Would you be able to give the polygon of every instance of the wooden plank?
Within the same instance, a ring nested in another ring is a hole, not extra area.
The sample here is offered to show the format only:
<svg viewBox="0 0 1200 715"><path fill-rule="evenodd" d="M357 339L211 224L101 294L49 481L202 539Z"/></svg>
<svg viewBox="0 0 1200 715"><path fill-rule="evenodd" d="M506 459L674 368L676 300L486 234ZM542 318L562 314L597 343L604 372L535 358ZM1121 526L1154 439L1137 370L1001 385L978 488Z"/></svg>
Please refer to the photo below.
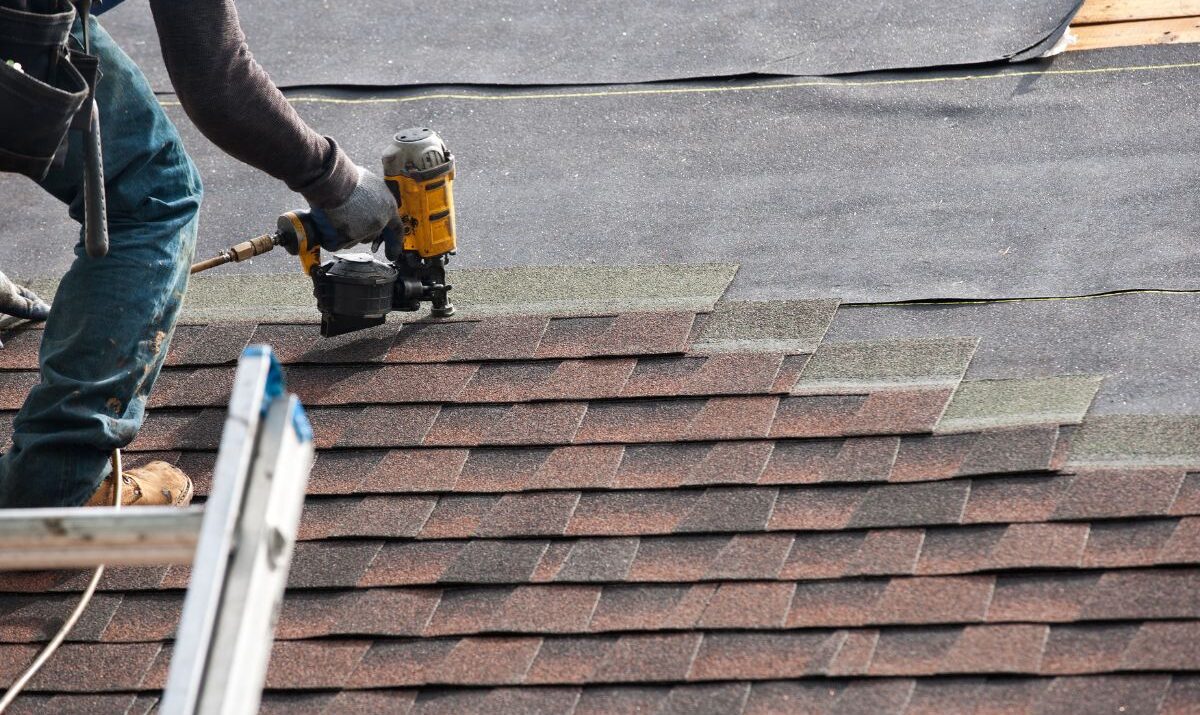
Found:
<svg viewBox="0 0 1200 715"><path fill-rule="evenodd" d="M1068 45L1067 50L1082 50L1139 45L1185 43L1200 42L1200 18L1178 18L1163 20L1152 20L1072 27L1069 31L1074 37L1075 41Z"/></svg>
<svg viewBox="0 0 1200 715"><path fill-rule="evenodd" d="M1102 23L1200 16L1200 0L1086 0L1072 21L1072 26Z"/></svg>

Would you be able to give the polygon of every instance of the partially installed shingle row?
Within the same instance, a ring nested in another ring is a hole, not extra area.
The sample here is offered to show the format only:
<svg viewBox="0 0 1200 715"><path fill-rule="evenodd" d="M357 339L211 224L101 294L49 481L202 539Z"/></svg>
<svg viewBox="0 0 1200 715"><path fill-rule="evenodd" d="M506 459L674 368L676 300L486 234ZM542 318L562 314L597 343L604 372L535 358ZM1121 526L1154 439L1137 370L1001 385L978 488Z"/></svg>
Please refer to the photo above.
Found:
<svg viewBox="0 0 1200 715"><path fill-rule="evenodd" d="M762 631L903 626L1034 623L1118 622L1193 618L1200 595L1200 570L1190 567L1107 570L1046 570L1041 572L798 581L736 581L717 575L716 580L645 584L598 583L507 585L299 590L290 595L279 617L277 639L292 641L338 636L448 637L487 634L557 635L686 631ZM174 592L101 593L73 633L72 640L112 643L137 643L169 639L178 620L184 595ZM0 620L0 643L30 643L46 637L40 619L70 606L75 595L56 593L6 597L6 613Z"/></svg>
<svg viewBox="0 0 1200 715"><path fill-rule="evenodd" d="M974 707L1011 712L1073 712L1079 701L1170 713L1196 702L1194 638L1200 634L1200 476L1175 463L1069 466L1097 378L962 382L977 341L964 337L821 343L831 305L775 303L719 306L715 314L669 313L560 318L526 317L394 326L321 348L310 325L185 326L176 342L149 420L129 459L170 458L190 470L204 495L233 361L245 343L270 339L288 364L289 380L309 405L321 449L312 478L268 684L266 708L284 712L608 712L640 707L663 712L968 712ZM114 569L59 662L34 685L33 709L148 707L163 678L188 568ZM18 668L66 610L84 579L79 573L0 575L0 676ZM0 406L10 410L30 376L30 348L11 338L0 378ZM52 693L102 689L110 695ZM109 670L84 680L87 667Z"/></svg>
<svg viewBox="0 0 1200 715"><path fill-rule="evenodd" d="M1124 712L1190 715L1200 694L1200 678L1185 675L1143 674L1136 675L1068 676L1049 678L995 677L855 678L693 684L649 684L637 686L586 686L508 687L350 690L300 693L268 691L261 711L273 715L304 715L350 713L394 713L398 715L428 715L452 713L528 713L575 715L611 715L615 713L670 715L770 715L776 713L869 713L873 715L913 715L935 713L1001 713L1019 715L1086 712L1089 704L1123 703ZM144 715L152 710L157 698L149 694L31 695L18 702L12 712L56 715L69 712Z"/></svg>

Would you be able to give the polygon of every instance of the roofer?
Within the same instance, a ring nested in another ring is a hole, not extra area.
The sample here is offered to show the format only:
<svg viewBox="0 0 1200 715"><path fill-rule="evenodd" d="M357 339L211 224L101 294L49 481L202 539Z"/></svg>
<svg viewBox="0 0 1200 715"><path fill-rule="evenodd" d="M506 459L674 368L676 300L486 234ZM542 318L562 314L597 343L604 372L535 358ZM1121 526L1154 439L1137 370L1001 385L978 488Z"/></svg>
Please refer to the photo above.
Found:
<svg viewBox="0 0 1200 715"><path fill-rule="evenodd" d="M11 448L0 459L0 507L71 506L108 501L112 483L106 480L111 450L129 445L142 425L147 398L163 363L187 286L202 195L201 176L140 70L85 9L76 17L69 0L0 0L0 170L25 172L69 208L70 217L82 223L85 215L85 151L80 133L71 131L64 158L60 136L46 140L57 119L46 118L73 96L83 102L77 71L50 31L58 23L72 34L72 48L82 48L84 23L102 76L93 89L101 127L109 238L106 257L87 256L81 240L49 310L39 354L41 377L15 419ZM334 250L375 238L395 216L395 204L383 179L350 161L334 141L313 131L296 113L248 51L232 0L150 0L165 64L184 111L207 138L234 157L285 182L314 208L322 229L321 246ZM125 504L187 504L193 491L190 480L176 468L161 462L125 473ZM46 316L46 305L5 279L0 280L0 311L36 319Z"/></svg>

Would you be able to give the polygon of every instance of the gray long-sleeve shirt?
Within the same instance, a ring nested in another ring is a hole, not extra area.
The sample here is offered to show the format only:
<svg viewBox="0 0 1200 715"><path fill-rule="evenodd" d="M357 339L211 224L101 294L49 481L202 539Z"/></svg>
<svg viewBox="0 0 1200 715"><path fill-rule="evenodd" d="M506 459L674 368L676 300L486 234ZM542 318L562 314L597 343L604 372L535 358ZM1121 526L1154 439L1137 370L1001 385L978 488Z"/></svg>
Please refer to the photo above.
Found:
<svg viewBox="0 0 1200 715"><path fill-rule="evenodd" d="M315 206L327 208L342 204L358 180L354 165L332 140L315 132L299 117L251 54L242 32L233 0L150 0L165 65L184 111L205 136L228 154L281 180Z"/></svg>

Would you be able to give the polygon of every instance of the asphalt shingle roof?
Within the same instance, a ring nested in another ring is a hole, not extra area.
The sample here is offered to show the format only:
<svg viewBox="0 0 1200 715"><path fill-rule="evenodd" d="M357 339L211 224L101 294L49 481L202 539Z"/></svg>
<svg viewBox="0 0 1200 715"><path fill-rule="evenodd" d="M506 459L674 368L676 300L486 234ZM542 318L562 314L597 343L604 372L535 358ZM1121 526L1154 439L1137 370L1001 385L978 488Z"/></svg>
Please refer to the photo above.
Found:
<svg viewBox="0 0 1200 715"><path fill-rule="evenodd" d="M1079 448L1098 380L1087 375L1028 381L961 381L977 343L970 336L836 343L799 340L835 312L828 300L786 304L797 319L761 325L724 316L753 314L753 305L720 306L715 314L681 311L562 317L522 316L387 326L329 343L311 325L213 324L180 327L143 433L129 449L131 462L166 457L189 471L205 495L236 357L248 342L270 342L287 365L289 385L309 407L319 448L267 683L266 712L615 712L762 713L1079 712L1084 705L1104 711L1183 713L1197 701L1200 676L1200 480L1194 455L1139 451L1126 424L1122 439ZM163 686L188 568L114 568L69 642L38 677L17 712L146 712ZM85 577L77 572L0 573L0 680L14 677L70 608ZM9 420L35 377L36 330L7 335L0 359L0 415Z"/></svg>

